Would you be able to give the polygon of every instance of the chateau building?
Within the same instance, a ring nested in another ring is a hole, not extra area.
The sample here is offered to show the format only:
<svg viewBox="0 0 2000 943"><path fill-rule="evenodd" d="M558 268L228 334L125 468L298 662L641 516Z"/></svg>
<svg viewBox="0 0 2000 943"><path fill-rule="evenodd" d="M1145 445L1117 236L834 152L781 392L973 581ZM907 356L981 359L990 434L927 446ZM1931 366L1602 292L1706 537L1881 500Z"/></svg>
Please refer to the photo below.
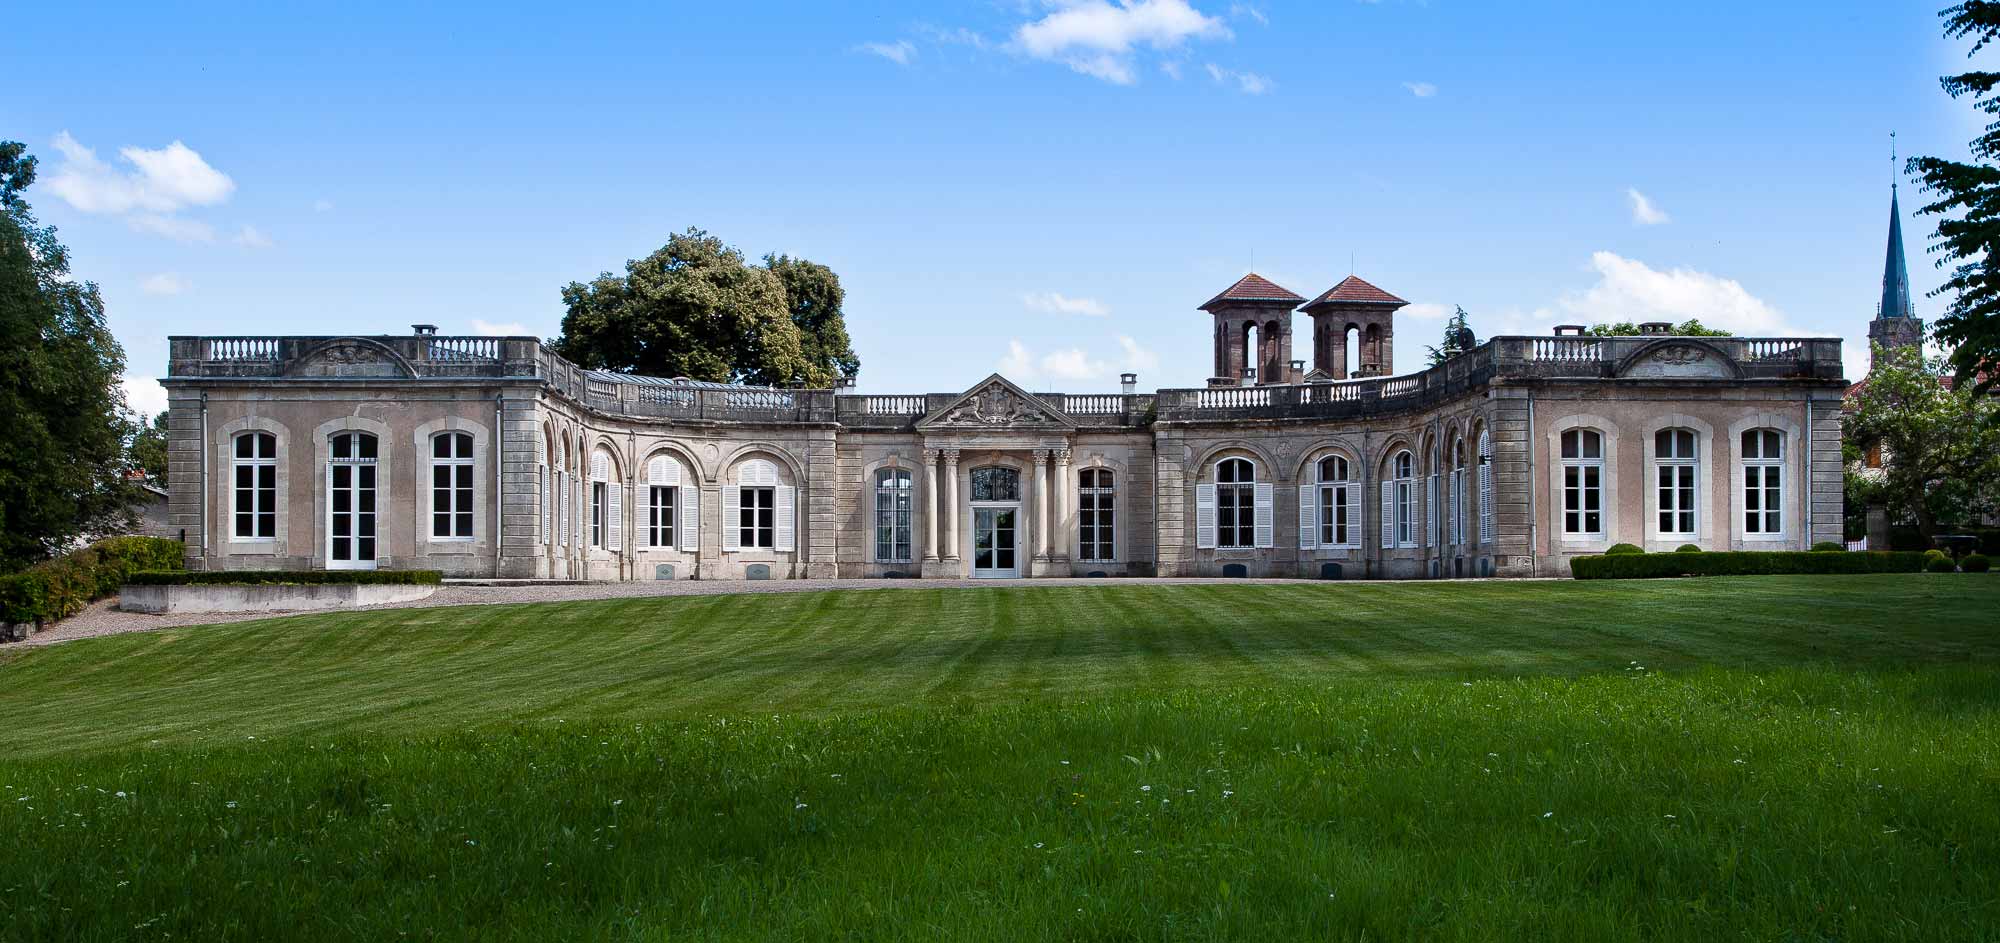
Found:
<svg viewBox="0 0 2000 943"><path fill-rule="evenodd" d="M1574 326L1540 337L1499 337L1421 373L1389 376L1398 297L1351 276L1310 301L1252 273L1200 306L1214 323L1214 376L1205 387L1140 393L1129 374L1120 393L1034 394L995 374L959 392L897 395L732 386L579 369L530 338L441 337L425 325L404 336L173 337L170 346L170 526L184 534L191 568L430 568L455 576L613 580L858 577L1267 576L1346 579L1566 575L1568 558L1626 542L1661 551L1692 543L1708 549L1799 549L1841 536L1840 340L1674 337L1660 324L1635 337L1590 337ZM1292 357L1295 311L1311 323L1311 366Z"/></svg>

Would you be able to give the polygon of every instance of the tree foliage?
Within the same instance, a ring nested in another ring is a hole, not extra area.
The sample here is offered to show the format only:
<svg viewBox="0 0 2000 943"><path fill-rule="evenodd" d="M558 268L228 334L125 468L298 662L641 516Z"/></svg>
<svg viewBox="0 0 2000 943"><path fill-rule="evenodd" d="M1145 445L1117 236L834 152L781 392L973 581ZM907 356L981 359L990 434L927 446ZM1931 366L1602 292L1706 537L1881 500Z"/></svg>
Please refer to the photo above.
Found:
<svg viewBox="0 0 2000 943"><path fill-rule="evenodd" d="M782 255L766 257L763 265L747 264L741 252L702 230L690 228L647 257L627 262L624 275L605 272L588 283L572 282L561 291L567 309L554 350L582 366L657 376L770 385L830 386L837 377L855 373L860 368L846 333L842 309L844 294L836 274L826 266Z"/></svg>
<svg viewBox="0 0 2000 943"><path fill-rule="evenodd" d="M1586 332L1589 336L1607 337L1612 336L1636 336L1643 333L1636 323L1629 321L1611 323L1602 323L1590 326ZM1672 336L1719 337L1733 336L1731 331L1708 328L1697 319L1690 319L1672 327Z"/></svg>
<svg viewBox="0 0 2000 943"><path fill-rule="evenodd" d="M71 280L68 255L52 227L40 227L22 193L34 182L36 162L18 142L0 142L0 571L15 569L61 551L84 535L107 532L129 521L139 490L124 478L128 424L119 380L125 360L122 350L105 325L103 302L96 284Z"/></svg>
<svg viewBox="0 0 2000 943"><path fill-rule="evenodd" d="M146 483L163 488L167 487L168 413L162 410L149 422L135 423L128 447L128 463L132 469L143 472Z"/></svg>
<svg viewBox="0 0 2000 943"><path fill-rule="evenodd" d="M1926 539L1937 533L1940 525L1966 522L1993 512L2000 488L2000 399L1977 391L1971 385L1950 383L1949 366L1945 358L1927 358L1915 346L1895 349L1876 348L1877 364L1860 390L1849 398L1844 435L1857 452L1880 446L1883 473L1870 491L1869 500L1879 500L1897 514L1915 520Z"/></svg>
<svg viewBox="0 0 2000 943"><path fill-rule="evenodd" d="M1949 272L1946 282L1928 296L1949 296L1945 312L1936 325L1936 338L1954 348L1952 361L1959 384L1987 389L2000 379L1992 367L2000 362L2000 281L1990 267L2000 249L2000 171L1992 163L2000 153L2000 97L1993 94L2000 81L2000 72L1971 71L1940 77L1942 89L1954 99L1970 95L1972 107L1989 119L1983 133L1968 145L1974 163L1929 156L1908 159L1905 171L1921 180L1921 190L1934 199L1916 212L1940 217L1930 251L1939 256L1936 266ZM2000 36L2000 1L1969 0L1941 11L1946 38L1972 41L1968 58Z"/></svg>
<svg viewBox="0 0 2000 943"><path fill-rule="evenodd" d="M1470 351L1477 346L1477 340L1468 323L1468 317L1462 306L1455 306L1455 312L1447 321L1441 346L1427 346L1429 365L1434 367L1443 363L1453 357Z"/></svg>

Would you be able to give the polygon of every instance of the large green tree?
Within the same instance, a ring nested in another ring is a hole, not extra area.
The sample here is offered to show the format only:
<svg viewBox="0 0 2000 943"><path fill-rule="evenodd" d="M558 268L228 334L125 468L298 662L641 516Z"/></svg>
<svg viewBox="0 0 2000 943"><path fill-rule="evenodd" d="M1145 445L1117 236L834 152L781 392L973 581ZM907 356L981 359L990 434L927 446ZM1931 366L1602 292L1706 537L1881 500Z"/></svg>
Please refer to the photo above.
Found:
<svg viewBox="0 0 2000 943"><path fill-rule="evenodd" d="M22 194L35 180L35 161L18 142L0 142L0 571L15 568L59 552L81 536L111 531L129 520L138 489L124 478L128 424L119 380L125 355L105 324L103 303L96 284L71 279L67 251L52 228L39 225Z"/></svg>
<svg viewBox="0 0 2000 943"><path fill-rule="evenodd" d="M690 228L647 257L628 262L623 275L606 272L587 283L572 282L561 291L567 309L555 350L582 366L658 376L756 384L830 386L836 377L853 374L860 367L848 341L842 313L844 294L837 276L825 266L786 256L768 256L763 265L748 264L741 252L704 231Z"/></svg>
<svg viewBox="0 0 2000 943"><path fill-rule="evenodd" d="M2000 72L1972 71L1941 77L1942 88L1954 99L1970 95L1972 107L1988 119L1983 133L1969 143L1971 162L1928 156L1910 158L1905 170L1920 179L1923 191L1934 198L1917 213L1940 216L1931 250L1940 256L1937 266L1950 272L1947 281L1930 295L1949 297L1945 313L1936 324L1936 337L1954 349L1952 361L1959 383L1988 389L2000 379L1993 366L2000 363L2000 280L1992 267L2000 254L2000 171L1992 163L2000 154L2000 95L1994 95ZM1941 11L1946 37L1971 41L1970 57L2000 36L2000 1L1970 0Z"/></svg>
<svg viewBox="0 0 2000 943"><path fill-rule="evenodd" d="M1455 306L1455 312L1447 321L1441 346L1427 346L1429 366L1435 367L1455 356L1471 351L1477 344L1476 336L1469 327L1468 316L1462 306Z"/></svg>
<svg viewBox="0 0 2000 943"><path fill-rule="evenodd" d="M1888 350L1877 348L1877 362L1859 391L1849 397L1843 437L1856 452L1880 446L1883 469L1877 484L1867 489L1871 500L1879 500L1900 517L1913 520L1927 539L1938 532L1940 524L1966 523L1993 512L2000 481L2000 399L1975 390L1970 384L1952 384L1948 362L1943 357L1926 358L1917 346Z"/></svg>

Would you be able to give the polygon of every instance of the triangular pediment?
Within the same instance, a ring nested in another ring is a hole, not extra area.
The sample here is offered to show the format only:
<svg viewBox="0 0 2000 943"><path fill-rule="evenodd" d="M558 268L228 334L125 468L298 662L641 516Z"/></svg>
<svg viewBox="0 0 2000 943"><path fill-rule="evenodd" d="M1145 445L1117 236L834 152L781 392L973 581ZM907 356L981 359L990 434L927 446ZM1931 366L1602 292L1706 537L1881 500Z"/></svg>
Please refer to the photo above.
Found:
<svg viewBox="0 0 2000 943"><path fill-rule="evenodd" d="M1067 416L1051 408L1043 401L996 373L987 378L950 403L924 417L915 427L921 431L946 431L1024 429L1074 429L1077 424Z"/></svg>

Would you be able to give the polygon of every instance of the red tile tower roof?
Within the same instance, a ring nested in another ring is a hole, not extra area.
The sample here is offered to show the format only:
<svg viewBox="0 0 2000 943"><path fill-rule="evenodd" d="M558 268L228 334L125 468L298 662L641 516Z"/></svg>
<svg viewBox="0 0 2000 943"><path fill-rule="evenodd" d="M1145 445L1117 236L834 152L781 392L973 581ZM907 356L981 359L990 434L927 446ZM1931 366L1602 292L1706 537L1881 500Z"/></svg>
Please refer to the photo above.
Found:
<svg viewBox="0 0 2000 943"><path fill-rule="evenodd" d="M1360 304L1406 306L1408 302L1381 289L1351 274L1304 307L1308 309L1325 304Z"/></svg>
<svg viewBox="0 0 2000 943"><path fill-rule="evenodd" d="M1227 289L1199 307L1200 310L1209 310L1223 302L1235 302L1296 305L1304 298L1254 273L1246 275Z"/></svg>

